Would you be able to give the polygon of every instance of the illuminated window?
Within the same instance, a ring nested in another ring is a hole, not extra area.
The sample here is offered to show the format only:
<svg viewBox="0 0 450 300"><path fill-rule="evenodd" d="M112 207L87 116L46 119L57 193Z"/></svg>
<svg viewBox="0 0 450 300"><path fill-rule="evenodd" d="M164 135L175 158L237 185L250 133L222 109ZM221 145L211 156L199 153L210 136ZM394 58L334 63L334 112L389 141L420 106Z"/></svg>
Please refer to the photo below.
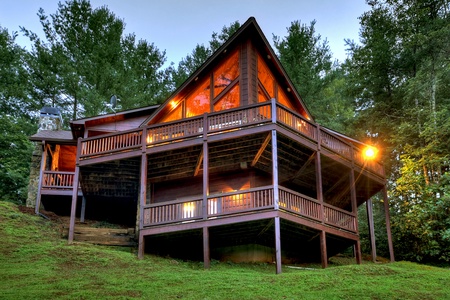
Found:
<svg viewBox="0 0 450 300"><path fill-rule="evenodd" d="M178 106L163 119L162 122L168 122L176 120L182 119L182 104L181 102Z"/></svg>
<svg viewBox="0 0 450 300"><path fill-rule="evenodd" d="M270 99L275 97L274 88L274 79L269 69L259 54L258 57L258 78L261 83L266 91L269 95Z"/></svg>
<svg viewBox="0 0 450 300"><path fill-rule="evenodd" d="M186 100L186 117L191 117L203 114L204 113L208 113L210 110L210 80L208 79L201 84L199 86Z"/></svg>
<svg viewBox="0 0 450 300"><path fill-rule="evenodd" d="M283 90L280 87L278 90L278 102L287 107L290 109L294 110L294 107L290 101L287 97Z"/></svg>
<svg viewBox="0 0 450 300"><path fill-rule="evenodd" d="M258 88L258 101L259 103L269 101L267 100L271 100L270 99L262 89L259 85Z"/></svg>
<svg viewBox="0 0 450 300"><path fill-rule="evenodd" d="M239 60L238 51L235 51L218 69L214 71L214 98L221 93L227 86L231 84L232 81L238 77L239 73Z"/></svg>
<svg viewBox="0 0 450 300"><path fill-rule="evenodd" d="M240 102L239 99L240 90L238 84L237 84L227 93L218 101L214 104L214 111L219 111L237 107L239 107Z"/></svg>

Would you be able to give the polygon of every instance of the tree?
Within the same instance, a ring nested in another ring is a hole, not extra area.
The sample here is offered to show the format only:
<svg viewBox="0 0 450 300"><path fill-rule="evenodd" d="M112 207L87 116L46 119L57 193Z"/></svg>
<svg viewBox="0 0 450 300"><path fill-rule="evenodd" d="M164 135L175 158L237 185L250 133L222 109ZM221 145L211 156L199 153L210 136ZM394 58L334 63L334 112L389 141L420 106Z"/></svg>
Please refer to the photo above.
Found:
<svg viewBox="0 0 450 300"><path fill-rule="evenodd" d="M58 4L57 13L47 16L42 8L38 14L46 38L42 41L37 34L22 27L24 33L33 43L33 49L28 63L30 76L34 89L33 98L39 99L41 105L61 106L64 115L69 116L73 119L84 116L89 116L98 114L105 111L105 103L113 93L120 97L122 109L158 103L164 95L164 72L160 70L165 60L164 55L154 45L142 40L137 42L134 34L124 35L125 23L105 7L93 9L88 0L74 0Z"/></svg>
<svg viewBox="0 0 450 300"><path fill-rule="evenodd" d="M2 199L22 203L26 200L26 189L28 184L29 166L29 159L23 159L31 157L32 149L31 143L28 140L28 135L36 131L36 127L31 118L31 113L34 112L34 104L28 96L27 91L28 90L26 72L23 64L23 60L26 52L15 43L16 33L10 35L6 29L0 27L0 136L0 192Z"/></svg>
<svg viewBox="0 0 450 300"><path fill-rule="evenodd" d="M316 21L314 20L308 25L302 24L298 21L292 22L290 27L287 28L287 35L283 38L274 35L273 37L275 48L277 49L280 60L287 73L301 96L312 112L318 122L325 120L330 113L324 112L323 108L326 103L324 92L325 88L330 81L329 76L332 70L331 53L327 40L321 41L321 36L316 33L314 28Z"/></svg>
<svg viewBox="0 0 450 300"><path fill-rule="evenodd" d="M383 147L387 163L390 182L390 198L395 251L398 258L425 261L450 261L449 249L448 214L450 195L449 175L450 165L450 152L448 146L450 139L449 74L448 50L450 47L449 2L442 0L386 0L368 2L372 8L361 17L360 45L349 42L351 59L346 62L352 94L355 98L357 123L369 126L369 131L359 133L370 138Z"/></svg>

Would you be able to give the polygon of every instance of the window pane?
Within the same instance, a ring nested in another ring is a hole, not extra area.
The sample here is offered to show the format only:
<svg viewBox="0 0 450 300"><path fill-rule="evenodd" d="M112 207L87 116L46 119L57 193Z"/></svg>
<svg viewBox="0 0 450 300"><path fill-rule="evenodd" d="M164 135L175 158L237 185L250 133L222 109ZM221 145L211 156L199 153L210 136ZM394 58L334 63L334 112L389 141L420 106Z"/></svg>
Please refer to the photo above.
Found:
<svg viewBox="0 0 450 300"><path fill-rule="evenodd" d="M232 81L238 77L239 73L239 60L238 51L235 51L219 68L214 71L214 98L227 87Z"/></svg>
<svg viewBox="0 0 450 300"><path fill-rule="evenodd" d="M186 100L186 117L190 117L200 115L204 113L208 113L210 110L210 80L208 79L201 84L199 86Z"/></svg>
<svg viewBox="0 0 450 300"><path fill-rule="evenodd" d="M258 78L261 83L271 98L274 98L274 79L270 71L260 55L258 55Z"/></svg>
<svg viewBox="0 0 450 300"><path fill-rule="evenodd" d="M287 97L283 90L280 87L278 90L278 102L287 107L293 110L294 110L294 107L290 101Z"/></svg>
<svg viewBox="0 0 450 300"><path fill-rule="evenodd" d="M214 111L219 111L237 107L239 107L239 97L240 91L239 86L237 83L233 88L218 101L214 106Z"/></svg>
<svg viewBox="0 0 450 300"><path fill-rule="evenodd" d="M269 100L266 95L263 91L259 85L258 88L258 100L259 104L261 102L265 102Z"/></svg>
<svg viewBox="0 0 450 300"><path fill-rule="evenodd" d="M168 115L161 121L164 122L168 122L176 120L180 120L182 117L182 103L179 103L177 107Z"/></svg>

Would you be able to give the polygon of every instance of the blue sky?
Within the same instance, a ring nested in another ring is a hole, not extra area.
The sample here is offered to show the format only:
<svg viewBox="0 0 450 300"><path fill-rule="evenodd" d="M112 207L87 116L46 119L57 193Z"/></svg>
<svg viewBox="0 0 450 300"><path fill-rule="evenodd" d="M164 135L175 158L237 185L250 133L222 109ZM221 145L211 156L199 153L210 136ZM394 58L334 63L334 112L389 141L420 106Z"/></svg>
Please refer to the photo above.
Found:
<svg viewBox="0 0 450 300"><path fill-rule="evenodd" d="M287 29L293 21L309 24L312 20L316 20L315 28L317 33L328 40L334 58L343 61L346 57L344 38L358 41L358 35L360 27L358 17L371 8L362 0L233 0L222 1L200 0L91 0L91 4L94 8L106 5L118 17L124 20L126 24L125 33L135 32L137 39L144 39L155 44L158 49L166 51L167 61L177 64L184 57L192 51L197 44L207 44L211 37L212 32L219 32L223 26L228 25L237 20L242 24L251 16L255 17L266 37L272 44L273 34L283 37L287 35ZM58 0L0 0L0 26L7 28L10 32L19 30L19 26L23 26L38 34L42 34L42 29L36 14L41 6L47 15L56 13ZM16 42L25 47L29 48L29 42L20 33Z"/></svg>

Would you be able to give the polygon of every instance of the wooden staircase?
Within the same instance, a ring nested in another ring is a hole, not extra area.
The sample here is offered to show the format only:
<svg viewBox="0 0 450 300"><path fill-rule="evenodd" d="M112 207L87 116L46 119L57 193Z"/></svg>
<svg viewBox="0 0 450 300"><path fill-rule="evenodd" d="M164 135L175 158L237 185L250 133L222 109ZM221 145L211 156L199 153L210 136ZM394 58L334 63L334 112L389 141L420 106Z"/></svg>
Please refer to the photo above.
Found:
<svg viewBox="0 0 450 300"><path fill-rule="evenodd" d="M74 231L74 241L79 242L84 242L98 245L117 246L135 247L137 245L136 241L135 230L134 228L117 229L113 228L99 228L89 227L82 224L76 224ZM68 226L64 226L63 233L63 237L67 237L69 230Z"/></svg>

